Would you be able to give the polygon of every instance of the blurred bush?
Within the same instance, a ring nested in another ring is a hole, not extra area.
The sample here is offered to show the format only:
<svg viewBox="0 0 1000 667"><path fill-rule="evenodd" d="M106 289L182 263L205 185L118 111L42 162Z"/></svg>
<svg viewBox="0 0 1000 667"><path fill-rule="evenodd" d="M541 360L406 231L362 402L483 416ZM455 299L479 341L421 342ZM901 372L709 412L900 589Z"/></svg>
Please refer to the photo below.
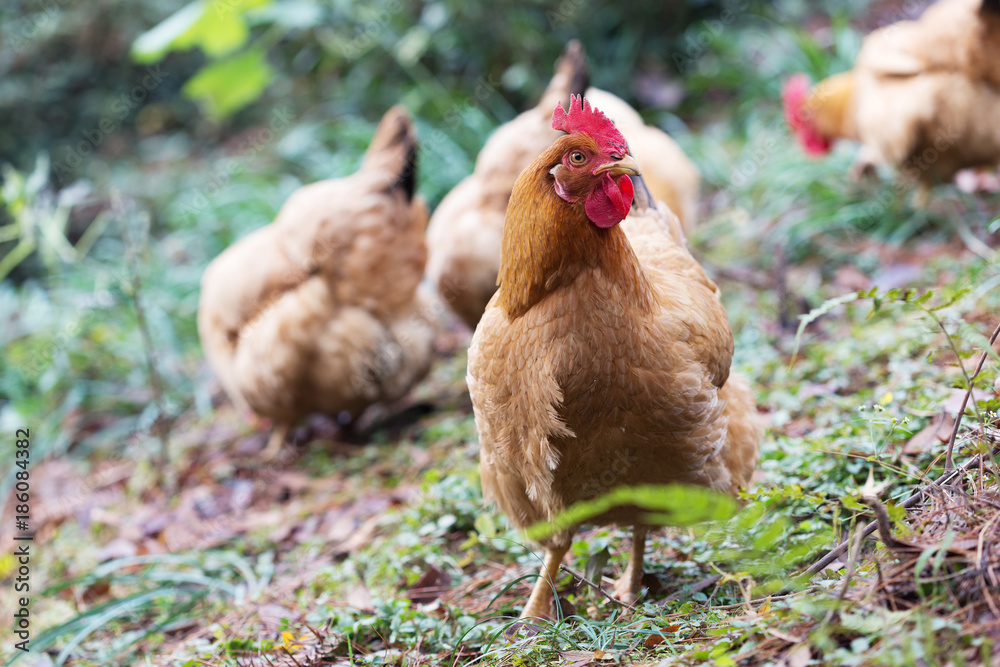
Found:
<svg viewBox="0 0 1000 667"><path fill-rule="evenodd" d="M480 146L483 133L538 95L564 42L573 37L582 37L591 56L596 82L628 95L637 64L661 67L690 21L718 16L723 3L602 2L585 5L581 0L475 3L447 0L432 2L350 2L346 0L200 0L186 5L180 0L100 0L83 4L60 0L14 0L0 9L4 40L0 52L0 110L8 120L0 130L0 155L27 169L39 151L48 151L61 182L87 173L84 165L97 155L107 160L132 154L137 138L178 131L211 144L238 128L263 121L276 103L292 104L298 118L308 111L313 119L357 116L373 122L390 105L401 101L427 121L455 131L455 141L470 151ZM206 107L204 116L179 92L183 88ZM239 109L244 110L220 125L206 119L221 120Z"/></svg>

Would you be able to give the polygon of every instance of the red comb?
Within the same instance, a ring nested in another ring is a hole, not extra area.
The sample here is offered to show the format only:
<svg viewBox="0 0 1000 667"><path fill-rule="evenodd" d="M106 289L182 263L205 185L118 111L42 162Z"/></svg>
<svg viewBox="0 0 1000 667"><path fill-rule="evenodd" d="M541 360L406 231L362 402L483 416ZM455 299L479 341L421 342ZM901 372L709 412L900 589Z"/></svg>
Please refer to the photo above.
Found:
<svg viewBox="0 0 1000 667"><path fill-rule="evenodd" d="M562 106L561 102L557 103L552 115L552 128L570 133L583 133L594 139L603 150L625 154L629 153L627 142L611 120L599 110L592 107L590 103L579 95L571 96L570 108L567 113Z"/></svg>

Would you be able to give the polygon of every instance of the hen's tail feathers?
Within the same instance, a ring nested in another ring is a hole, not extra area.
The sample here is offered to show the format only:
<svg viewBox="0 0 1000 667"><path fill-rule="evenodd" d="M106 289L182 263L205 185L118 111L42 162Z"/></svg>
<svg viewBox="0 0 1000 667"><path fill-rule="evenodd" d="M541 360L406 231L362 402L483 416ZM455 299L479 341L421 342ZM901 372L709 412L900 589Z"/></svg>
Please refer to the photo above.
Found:
<svg viewBox="0 0 1000 667"><path fill-rule="evenodd" d="M544 93L538 106L548 112L555 107L556 103L561 102L566 109L569 105L571 95L583 95L589 86L589 72L586 61L586 55L582 45L579 41L574 39L568 42L562 54L556 64L555 73Z"/></svg>
<svg viewBox="0 0 1000 667"><path fill-rule="evenodd" d="M632 208L638 211L641 211L656 208L656 203L642 176L636 176L630 177L633 182L634 191Z"/></svg>
<svg viewBox="0 0 1000 667"><path fill-rule="evenodd" d="M414 197L416 181L417 143L414 124L407 111L401 106L395 106L386 112L375 131L373 138L362 163L362 170L384 170L387 175L387 190L401 189L410 200Z"/></svg>
<svg viewBox="0 0 1000 667"><path fill-rule="evenodd" d="M982 0L982 3L980 7L980 13L983 15L990 15L1000 17L1000 0Z"/></svg>

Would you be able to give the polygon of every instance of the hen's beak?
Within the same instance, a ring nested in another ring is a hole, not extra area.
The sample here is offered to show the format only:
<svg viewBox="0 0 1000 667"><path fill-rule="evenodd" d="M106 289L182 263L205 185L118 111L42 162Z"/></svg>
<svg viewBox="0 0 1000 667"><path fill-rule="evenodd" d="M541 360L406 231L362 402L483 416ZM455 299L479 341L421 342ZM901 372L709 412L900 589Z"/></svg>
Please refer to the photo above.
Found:
<svg viewBox="0 0 1000 667"><path fill-rule="evenodd" d="M618 177L623 175L636 176L641 176L641 171L638 164L631 155L625 155L619 160L603 164L593 171L595 176L603 173L608 172L614 177Z"/></svg>

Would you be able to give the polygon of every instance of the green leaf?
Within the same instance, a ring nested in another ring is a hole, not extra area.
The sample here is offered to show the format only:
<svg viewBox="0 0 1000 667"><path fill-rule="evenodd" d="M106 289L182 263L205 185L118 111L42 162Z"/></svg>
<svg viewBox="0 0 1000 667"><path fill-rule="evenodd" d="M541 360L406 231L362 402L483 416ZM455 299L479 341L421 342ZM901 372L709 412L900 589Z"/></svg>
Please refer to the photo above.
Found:
<svg viewBox="0 0 1000 667"><path fill-rule="evenodd" d="M601 575L609 560L611 554L607 546L605 548L595 553L589 558L585 567L585 577L592 582L596 582L600 581Z"/></svg>
<svg viewBox="0 0 1000 667"><path fill-rule="evenodd" d="M219 121L258 98L271 81L274 73L266 60L265 52L255 49L250 49L234 57L206 66L187 82L183 88L184 94L200 102L213 120Z"/></svg>
<svg viewBox="0 0 1000 667"><path fill-rule="evenodd" d="M178 11L156 26L138 37L133 44L131 53L134 60L141 63L159 62L170 50L185 50L199 46L209 57L217 58L233 52L245 44L249 36L249 30L243 16L247 10L267 4L272 0L196 0Z"/></svg>
<svg viewBox="0 0 1000 667"><path fill-rule="evenodd" d="M960 338L985 352L996 361L1000 361L1000 357L990 343L988 337L983 335L972 325L964 321L960 323L957 332Z"/></svg>
<svg viewBox="0 0 1000 667"><path fill-rule="evenodd" d="M497 536L497 528L494 520L491 514L487 513L482 513L477 516L474 521L474 526L480 537L484 539L493 538Z"/></svg>
<svg viewBox="0 0 1000 667"><path fill-rule="evenodd" d="M207 5L200 0L196 0L175 13L153 28L141 34L132 45L131 54L134 60L141 63L151 63L162 59L171 48L187 48L179 47L178 43L185 40L186 36L193 33L198 22L203 16Z"/></svg>
<svg viewBox="0 0 1000 667"><path fill-rule="evenodd" d="M762 532L753 539L753 548L760 550L765 550L774 547L785 533L788 526L788 520L784 517L778 517L776 520L766 526Z"/></svg>
<svg viewBox="0 0 1000 667"><path fill-rule="evenodd" d="M898 524L906 518L906 508L894 501L889 501L885 506L890 519L894 524Z"/></svg>
<svg viewBox="0 0 1000 667"><path fill-rule="evenodd" d="M838 297L829 299L818 307L813 309L807 314L799 316L800 321L794 341L792 359L793 364L800 347L802 336L806 327L811 323L841 305L863 298L859 292L853 292Z"/></svg>
<svg viewBox="0 0 1000 667"><path fill-rule="evenodd" d="M866 511L868 508L859 501L855 496L849 495L845 495L841 500L844 506L854 511Z"/></svg>
<svg viewBox="0 0 1000 667"><path fill-rule="evenodd" d="M684 526L707 521L722 521L731 518L738 507L735 499L723 493L700 487L674 484L670 485L651 485L631 487L619 487L597 500L580 502L565 510L548 522L542 522L529 527L526 532L530 539L539 540L563 530L570 529L604 513L616 506L631 505L657 513L647 515L646 519L650 524Z"/></svg>
<svg viewBox="0 0 1000 667"><path fill-rule="evenodd" d="M956 303L972 290L966 286L958 289L944 302L929 308L928 310L935 312L950 307Z"/></svg>

